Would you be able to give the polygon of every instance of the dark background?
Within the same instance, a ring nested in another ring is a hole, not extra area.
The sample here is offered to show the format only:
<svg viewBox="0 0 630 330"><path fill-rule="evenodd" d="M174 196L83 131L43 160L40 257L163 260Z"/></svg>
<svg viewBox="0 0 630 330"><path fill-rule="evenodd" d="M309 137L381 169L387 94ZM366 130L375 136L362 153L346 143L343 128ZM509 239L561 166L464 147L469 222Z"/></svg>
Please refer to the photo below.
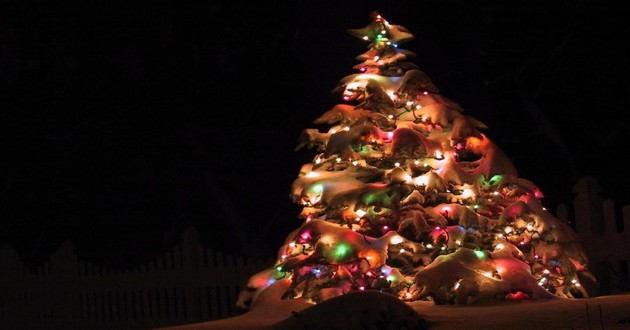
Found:
<svg viewBox="0 0 630 330"><path fill-rule="evenodd" d="M206 245L227 253L258 257L273 256L287 234L299 225L299 208L289 201L289 189L302 164L311 161L315 151L294 151L300 130L315 127L311 121L341 100L331 91L342 77L356 73L352 67L367 45L346 33L346 29L366 26L371 10L379 10L390 23L407 27L417 38L400 46L417 54L413 61L432 78L444 95L462 105L466 113L488 124L486 134L510 156L521 176L535 182L545 194L543 202L552 212L558 203L571 203L573 186L583 175L592 175L601 183L604 197L614 199L619 206L629 204L627 165L630 98L627 5L615 1L335 1L308 1L116 2L65 3L17 1L0 1L0 134L0 244L15 247L27 264L36 266L48 257L64 240L71 239L80 258L114 268L124 268L149 259L178 243L183 229L195 225Z"/></svg>

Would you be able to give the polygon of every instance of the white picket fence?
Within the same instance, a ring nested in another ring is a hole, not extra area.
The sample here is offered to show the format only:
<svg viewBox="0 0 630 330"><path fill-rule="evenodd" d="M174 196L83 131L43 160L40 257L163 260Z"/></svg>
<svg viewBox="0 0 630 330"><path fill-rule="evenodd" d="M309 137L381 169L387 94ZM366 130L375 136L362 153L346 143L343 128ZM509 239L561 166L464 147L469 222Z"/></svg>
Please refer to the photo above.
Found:
<svg viewBox="0 0 630 330"><path fill-rule="evenodd" d="M556 210L557 216L561 219L568 221L574 218L576 231L583 241L589 258L589 267L597 278L600 286L600 294L604 295L630 291L630 204L617 208L613 200L601 198L602 189L596 179L590 176L586 176L579 180L573 188L574 197L572 210L562 203Z"/></svg>
<svg viewBox="0 0 630 330"><path fill-rule="evenodd" d="M238 315L235 303L239 292L251 275L273 264L273 260L246 260L204 248L200 242L198 233L192 227L183 234L182 244L151 262L127 271L112 271L78 260L71 242L65 243L34 273L22 264L16 251L7 246L0 251L0 329L145 329L200 322Z"/></svg>
<svg viewBox="0 0 630 330"><path fill-rule="evenodd" d="M183 324L189 324L233 316L237 314L235 303L240 290L251 275L273 264L273 260L246 260L204 248L196 231L191 227L182 236L182 244L148 264L140 265L129 271L115 272L79 260L71 242L65 242L37 271L32 272L22 264L16 251L6 246L0 251L0 329L122 329L148 329ZM561 203L556 210L557 217L567 221L574 220L576 230L583 240L588 254L591 268L602 286L601 295L628 290L628 281L630 253L630 205L622 208L623 227L616 226L617 209L612 201L600 198L601 188L593 177L585 177L574 186L575 196L572 209Z"/></svg>

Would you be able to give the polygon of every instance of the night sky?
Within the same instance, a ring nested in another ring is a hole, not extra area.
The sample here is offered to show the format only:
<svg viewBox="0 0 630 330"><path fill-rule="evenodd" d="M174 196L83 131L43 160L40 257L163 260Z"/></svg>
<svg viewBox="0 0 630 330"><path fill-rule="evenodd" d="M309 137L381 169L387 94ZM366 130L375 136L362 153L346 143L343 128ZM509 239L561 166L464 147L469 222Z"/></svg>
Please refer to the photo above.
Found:
<svg viewBox="0 0 630 330"><path fill-rule="evenodd" d="M355 57L365 51L367 44L344 31L368 25L370 12L378 9L389 22L407 27L417 38L400 46L417 54L413 62L427 73L445 96L459 103L466 113L489 125L485 133L510 156L521 176L535 182L545 194L543 202L552 212L558 203L571 203L573 186L583 175L592 175L602 184L603 196L612 198L620 205L630 204L627 168L630 97L629 5L602 1L327 1L227 1L185 2L149 1L69 3L2 1L0 9L0 144L0 245L11 244L30 266L46 259L64 240L71 239L81 259L120 269L150 259L177 244L185 227L196 226L206 246L229 253L255 257L273 257L287 234L301 224L297 218L300 208L289 201L289 189L302 164L311 161L314 150L294 150L301 129L318 127L311 122L341 100L331 92L341 78L354 73Z"/></svg>

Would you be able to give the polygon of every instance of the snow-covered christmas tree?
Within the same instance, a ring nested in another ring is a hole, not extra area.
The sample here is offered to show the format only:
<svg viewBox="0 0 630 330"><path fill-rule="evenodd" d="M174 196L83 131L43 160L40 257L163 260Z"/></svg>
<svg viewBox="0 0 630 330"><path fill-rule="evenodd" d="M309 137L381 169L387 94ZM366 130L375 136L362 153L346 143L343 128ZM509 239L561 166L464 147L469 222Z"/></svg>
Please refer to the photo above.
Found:
<svg viewBox="0 0 630 330"><path fill-rule="evenodd" d="M460 105L444 96L428 76L409 60L416 55L398 46L415 38L404 26L390 24L379 13L373 13L371 23L365 27L347 31L369 44L366 52L358 56L357 73L344 77L334 91L344 100L313 121L329 130L306 129L302 132L296 149L317 150L312 162L303 165L291 188L291 199L304 207L297 218L303 223L290 233L279 250L276 263L268 269L252 276L239 298L239 306L247 308L265 288L280 280L291 282L284 295L285 299L304 298L315 303L352 292L373 290L390 293L404 300L431 300L438 304L464 304L487 300L516 300L560 297L577 298L592 295L581 283L595 284L580 240L571 227L548 212L541 203L542 193L534 183L518 176L515 166L503 151L486 136L484 123L465 113Z"/></svg>

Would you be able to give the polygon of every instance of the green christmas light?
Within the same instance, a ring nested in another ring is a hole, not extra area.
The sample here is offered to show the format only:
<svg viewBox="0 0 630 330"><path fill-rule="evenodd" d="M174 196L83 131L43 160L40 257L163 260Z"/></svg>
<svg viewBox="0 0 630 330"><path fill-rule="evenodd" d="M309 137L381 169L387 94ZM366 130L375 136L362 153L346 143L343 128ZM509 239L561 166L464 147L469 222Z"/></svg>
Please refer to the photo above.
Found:
<svg viewBox="0 0 630 330"><path fill-rule="evenodd" d="M376 202L380 202L385 206L391 205L392 200L393 199L389 196L384 192L375 192L371 193L365 194L364 201L366 205L371 205L375 203Z"/></svg>
<svg viewBox="0 0 630 330"><path fill-rule="evenodd" d="M351 251L351 247L347 244L343 243L338 243L333 252L336 259L341 259L346 257Z"/></svg>
<svg viewBox="0 0 630 330"><path fill-rule="evenodd" d="M314 185L312 188L314 193L315 192L322 192L323 190L323 184L319 183L321 184Z"/></svg>

